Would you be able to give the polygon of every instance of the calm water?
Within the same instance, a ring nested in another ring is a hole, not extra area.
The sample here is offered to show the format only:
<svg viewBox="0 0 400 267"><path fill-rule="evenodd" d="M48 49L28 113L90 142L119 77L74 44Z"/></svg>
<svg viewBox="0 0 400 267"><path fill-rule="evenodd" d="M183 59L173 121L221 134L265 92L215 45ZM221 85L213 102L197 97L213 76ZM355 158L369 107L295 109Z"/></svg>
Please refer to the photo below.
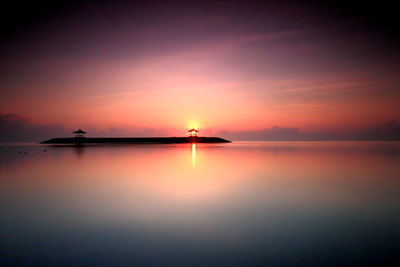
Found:
<svg viewBox="0 0 400 267"><path fill-rule="evenodd" d="M1 167L0 212L1 248L0 265L73 266L300 266L386 265L400 259L400 142L236 142L231 144L216 145L204 144L107 146L75 147L47 147L36 145L16 145L0 146Z"/></svg>

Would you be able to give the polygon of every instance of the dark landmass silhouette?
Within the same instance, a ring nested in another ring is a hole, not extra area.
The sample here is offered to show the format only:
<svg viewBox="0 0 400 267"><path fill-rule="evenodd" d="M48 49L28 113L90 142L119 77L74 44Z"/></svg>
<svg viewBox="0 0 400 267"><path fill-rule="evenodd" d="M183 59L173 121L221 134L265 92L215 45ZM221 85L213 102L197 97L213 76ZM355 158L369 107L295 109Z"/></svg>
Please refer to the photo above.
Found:
<svg viewBox="0 0 400 267"><path fill-rule="evenodd" d="M280 126L275 126L263 129L246 131L232 131L228 130L218 131L214 131L213 135L226 137L230 140L257 141L298 141L321 140L333 141L340 140L400 140L400 119L384 122L360 128L338 132L332 131L314 131L306 133L299 128L291 128ZM49 139L55 136L67 136L71 133L61 124L40 124L32 122L29 118L22 117L17 114L7 113L0 114L0 142L4 143L17 142L36 142L39 140ZM144 129L140 128L128 130L120 128L111 128L102 129L87 129L93 136L158 136L169 135L169 133L161 129L151 128Z"/></svg>
<svg viewBox="0 0 400 267"><path fill-rule="evenodd" d="M97 137L86 138L86 137L79 138L75 137L67 138L56 138L47 140L39 143L44 144L106 144L165 144L188 143L228 143L232 141L227 140L217 137L205 137L191 136L189 137L121 137L123 138L115 137L111 137L107 138Z"/></svg>

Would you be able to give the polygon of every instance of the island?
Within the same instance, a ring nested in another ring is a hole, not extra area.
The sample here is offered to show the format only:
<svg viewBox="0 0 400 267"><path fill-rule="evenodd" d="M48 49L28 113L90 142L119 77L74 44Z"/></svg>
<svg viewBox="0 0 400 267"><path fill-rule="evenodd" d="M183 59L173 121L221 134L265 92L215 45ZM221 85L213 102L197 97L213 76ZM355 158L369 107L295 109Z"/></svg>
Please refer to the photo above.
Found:
<svg viewBox="0 0 400 267"><path fill-rule="evenodd" d="M72 133L77 135L74 137L59 138L55 138L40 142L42 144L72 144L76 145L93 144L168 144L191 143L227 143L231 142L231 141L218 137L207 137L197 136L198 130L194 129L189 130L190 135L186 137L85 137L84 135L86 132L80 129Z"/></svg>

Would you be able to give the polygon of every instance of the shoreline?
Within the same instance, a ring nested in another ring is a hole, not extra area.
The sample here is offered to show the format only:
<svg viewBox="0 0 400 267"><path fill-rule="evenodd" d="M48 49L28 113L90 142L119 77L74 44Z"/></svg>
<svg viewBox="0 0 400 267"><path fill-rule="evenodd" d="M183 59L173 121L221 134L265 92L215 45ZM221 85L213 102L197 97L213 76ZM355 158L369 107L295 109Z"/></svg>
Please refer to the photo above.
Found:
<svg viewBox="0 0 400 267"><path fill-rule="evenodd" d="M200 137L194 136L192 137L106 137L108 138L100 137L81 137L59 138L55 138L40 142L40 144L76 144L80 145L85 144L141 144L167 144L190 143L230 143L231 141L217 137Z"/></svg>

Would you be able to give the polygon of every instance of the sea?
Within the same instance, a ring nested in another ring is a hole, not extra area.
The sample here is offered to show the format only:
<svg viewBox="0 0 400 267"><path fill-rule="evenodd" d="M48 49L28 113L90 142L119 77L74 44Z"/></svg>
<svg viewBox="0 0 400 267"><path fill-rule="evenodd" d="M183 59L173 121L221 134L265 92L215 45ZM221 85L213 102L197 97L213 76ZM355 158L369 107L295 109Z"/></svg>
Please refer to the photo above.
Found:
<svg viewBox="0 0 400 267"><path fill-rule="evenodd" d="M33 144L0 144L0 266L6 266L395 266L400 264L400 142L380 141L276 141L254 142L237 141L225 144L182 144L57 146Z"/></svg>

